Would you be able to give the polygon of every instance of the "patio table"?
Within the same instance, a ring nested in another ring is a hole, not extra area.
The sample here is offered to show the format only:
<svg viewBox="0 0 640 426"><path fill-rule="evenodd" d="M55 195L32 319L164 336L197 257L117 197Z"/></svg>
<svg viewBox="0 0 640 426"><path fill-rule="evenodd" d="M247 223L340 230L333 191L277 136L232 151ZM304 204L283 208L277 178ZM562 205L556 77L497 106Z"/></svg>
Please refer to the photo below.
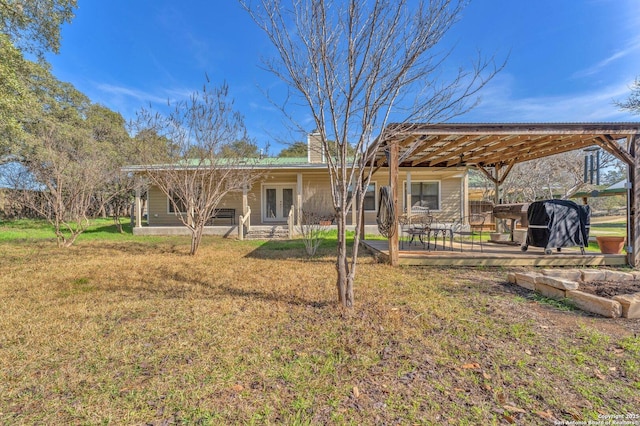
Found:
<svg viewBox="0 0 640 426"><path fill-rule="evenodd" d="M430 236L431 232L430 225L432 219L431 216L422 214L409 215L411 216L403 215L398 219L402 228L402 233L409 237L409 244L414 243L416 236L424 248L430 248ZM426 235L426 241L424 240Z"/></svg>
<svg viewBox="0 0 640 426"><path fill-rule="evenodd" d="M451 250L453 250L453 244L452 246L453 236L453 224L444 222L433 222L430 226L430 230L434 235L434 250L437 250L437 246L438 236L440 233L442 236L442 249L446 251L446 237L449 236L450 242Z"/></svg>

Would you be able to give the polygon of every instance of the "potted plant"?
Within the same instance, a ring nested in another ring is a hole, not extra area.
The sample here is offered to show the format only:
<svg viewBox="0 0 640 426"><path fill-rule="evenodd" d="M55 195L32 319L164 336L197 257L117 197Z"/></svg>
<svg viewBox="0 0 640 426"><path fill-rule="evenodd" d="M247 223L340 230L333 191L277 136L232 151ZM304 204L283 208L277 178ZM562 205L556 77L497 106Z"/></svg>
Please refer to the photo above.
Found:
<svg viewBox="0 0 640 426"><path fill-rule="evenodd" d="M621 253L623 247L625 242L625 237L619 236L596 236L596 240L600 249L601 253L606 254L617 254Z"/></svg>

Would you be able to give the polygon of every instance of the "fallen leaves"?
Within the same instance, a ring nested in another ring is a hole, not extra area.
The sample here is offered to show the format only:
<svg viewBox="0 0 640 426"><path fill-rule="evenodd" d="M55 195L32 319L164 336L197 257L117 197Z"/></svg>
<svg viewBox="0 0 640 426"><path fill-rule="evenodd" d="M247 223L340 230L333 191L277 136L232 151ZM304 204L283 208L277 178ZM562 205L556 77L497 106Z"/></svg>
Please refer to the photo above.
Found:
<svg viewBox="0 0 640 426"><path fill-rule="evenodd" d="M527 412L526 410L510 405L503 405L503 408L507 411L511 412L512 413L521 413L523 414Z"/></svg>
<svg viewBox="0 0 640 426"><path fill-rule="evenodd" d="M556 421L556 418L555 418L550 410L546 410L548 411L536 411L535 414L544 419L550 421Z"/></svg>
<svg viewBox="0 0 640 426"><path fill-rule="evenodd" d="M465 369L478 369L480 368L480 364L478 363L469 363L462 365L462 368Z"/></svg>

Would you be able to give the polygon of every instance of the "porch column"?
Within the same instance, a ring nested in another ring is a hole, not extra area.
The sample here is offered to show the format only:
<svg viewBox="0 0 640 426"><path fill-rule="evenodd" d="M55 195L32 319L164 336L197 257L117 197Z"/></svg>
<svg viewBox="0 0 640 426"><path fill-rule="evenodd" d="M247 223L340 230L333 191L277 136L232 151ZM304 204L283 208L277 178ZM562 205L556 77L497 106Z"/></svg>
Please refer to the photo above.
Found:
<svg viewBox="0 0 640 426"><path fill-rule="evenodd" d="M390 190L394 213L392 220L392 226L390 230L389 243L389 252L390 262L392 266L397 266L399 263L399 249L398 226L398 161L399 157L398 146L397 142L392 142L389 147L390 151L389 163L390 183Z"/></svg>
<svg viewBox="0 0 640 426"><path fill-rule="evenodd" d="M405 208L406 206L406 212L407 216L411 216L411 208L412 204L411 191L412 180L410 171L407 171L406 176L406 196L405 194L406 203Z"/></svg>
<svg viewBox="0 0 640 426"><path fill-rule="evenodd" d="M629 265L635 268L640 267L640 221L638 217L640 210L640 173L638 173L640 162L640 136L633 134L630 138L629 149L633 162L628 165L628 181L632 186L627 189L627 234L627 261Z"/></svg>
<svg viewBox="0 0 640 426"><path fill-rule="evenodd" d="M461 181L461 191L462 195L461 200L461 218L469 215L473 213L469 207L470 203L469 199L468 180L468 170L466 170L463 178Z"/></svg>
<svg viewBox="0 0 640 426"><path fill-rule="evenodd" d="M498 205L500 202L500 165L499 163L494 166L494 205ZM500 220L494 217L495 232L502 232Z"/></svg>
<svg viewBox="0 0 640 426"><path fill-rule="evenodd" d="M246 185L243 187L242 200L242 213L243 217L247 212L248 208L248 189Z"/></svg>
<svg viewBox="0 0 640 426"><path fill-rule="evenodd" d="M137 186L136 184L135 195L135 224L134 226L139 229L142 225L141 224L142 210L141 193L141 189L139 183Z"/></svg>
<svg viewBox="0 0 640 426"><path fill-rule="evenodd" d="M303 189L303 178L302 173L297 173L297 198L296 219L296 223L299 228L301 226L302 216L302 211Z"/></svg>

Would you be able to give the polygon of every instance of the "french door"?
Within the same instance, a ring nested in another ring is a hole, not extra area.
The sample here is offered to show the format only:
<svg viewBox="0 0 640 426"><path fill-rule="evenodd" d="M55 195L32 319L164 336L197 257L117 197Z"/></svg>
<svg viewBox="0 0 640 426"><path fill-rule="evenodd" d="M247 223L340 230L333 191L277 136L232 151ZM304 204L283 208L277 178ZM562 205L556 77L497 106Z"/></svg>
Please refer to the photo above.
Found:
<svg viewBox="0 0 640 426"><path fill-rule="evenodd" d="M291 208L294 205L295 193L294 189L296 185L269 185L263 187L263 220L266 222L279 222L286 221Z"/></svg>

